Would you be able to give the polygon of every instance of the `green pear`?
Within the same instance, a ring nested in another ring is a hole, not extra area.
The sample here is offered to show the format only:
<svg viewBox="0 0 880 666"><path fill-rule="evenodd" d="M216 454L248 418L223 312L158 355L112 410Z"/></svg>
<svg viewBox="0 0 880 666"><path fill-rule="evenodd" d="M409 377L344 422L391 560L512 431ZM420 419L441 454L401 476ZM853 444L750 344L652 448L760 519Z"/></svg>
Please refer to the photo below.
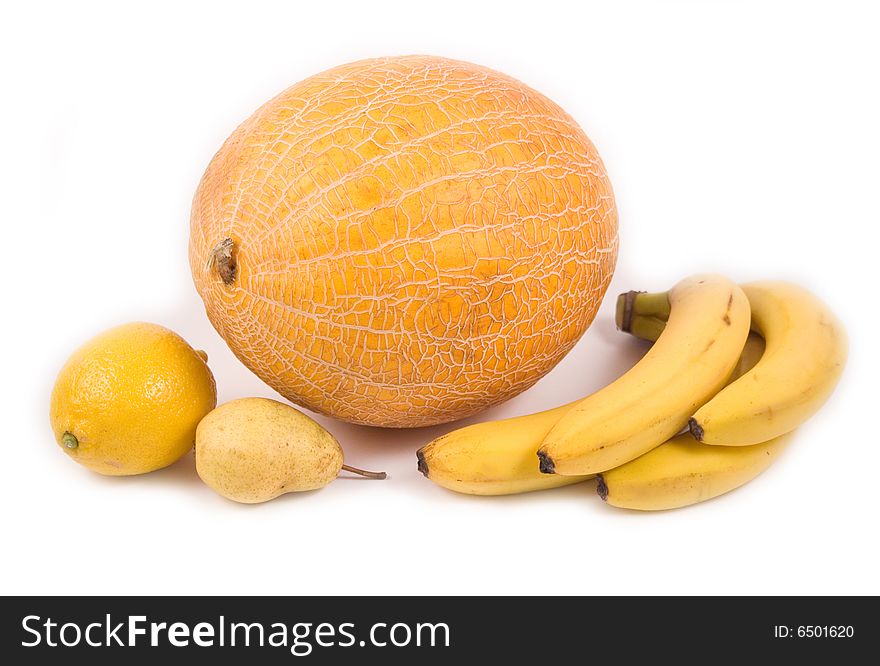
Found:
<svg viewBox="0 0 880 666"><path fill-rule="evenodd" d="M207 485L224 497L241 503L261 503L287 493L318 489L330 483L342 469L372 478L386 478L384 473L367 472L343 464L343 451L337 440L318 423L293 407L274 400L262 398L244 398L225 403L205 416L197 427L195 449L197 473Z"/></svg>

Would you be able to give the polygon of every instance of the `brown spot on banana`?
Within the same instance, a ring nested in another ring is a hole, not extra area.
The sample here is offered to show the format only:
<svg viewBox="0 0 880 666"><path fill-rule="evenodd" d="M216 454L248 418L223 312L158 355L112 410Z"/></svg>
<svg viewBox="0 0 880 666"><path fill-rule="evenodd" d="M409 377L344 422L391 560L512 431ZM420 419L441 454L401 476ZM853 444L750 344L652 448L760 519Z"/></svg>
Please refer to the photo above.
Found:
<svg viewBox="0 0 880 666"><path fill-rule="evenodd" d="M732 325L731 324L731 320L729 314L732 307L733 306L734 296L733 292L731 292L728 299L727 306L726 310L721 320L728 326Z"/></svg>

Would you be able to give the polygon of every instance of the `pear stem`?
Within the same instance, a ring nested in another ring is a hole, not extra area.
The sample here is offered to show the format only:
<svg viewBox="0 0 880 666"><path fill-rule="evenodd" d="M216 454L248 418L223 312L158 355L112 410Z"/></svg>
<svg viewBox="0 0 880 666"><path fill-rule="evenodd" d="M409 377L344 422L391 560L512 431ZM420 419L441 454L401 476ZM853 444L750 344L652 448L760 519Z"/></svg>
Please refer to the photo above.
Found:
<svg viewBox="0 0 880 666"><path fill-rule="evenodd" d="M387 478L387 474L384 472L377 472L367 471L344 464L343 464L340 469L371 479L379 479L379 480Z"/></svg>

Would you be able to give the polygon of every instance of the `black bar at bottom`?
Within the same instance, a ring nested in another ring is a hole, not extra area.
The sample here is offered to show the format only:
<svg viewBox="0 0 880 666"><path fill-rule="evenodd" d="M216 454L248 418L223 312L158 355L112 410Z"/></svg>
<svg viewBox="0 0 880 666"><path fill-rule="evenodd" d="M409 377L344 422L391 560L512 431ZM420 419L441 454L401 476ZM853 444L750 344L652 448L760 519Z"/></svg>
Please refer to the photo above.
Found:
<svg viewBox="0 0 880 666"><path fill-rule="evenodd" d="M516 664L582 655L585 663L602 660L621 665L645 658L674 659L675 663L729 663L734 659L809 657L811 661L828 657L849 664L856 655L873 654L879 622L878 597L228 597L7 597L0 599L0 646L5 663L20 663L29 658L56 664L69 657L84 657L93 665L162 660L163 665L228 654L261 663L288 663L301 657L311 664L350 663L367 658L386 664L440 664L462 659L510 659Z"/></svg>

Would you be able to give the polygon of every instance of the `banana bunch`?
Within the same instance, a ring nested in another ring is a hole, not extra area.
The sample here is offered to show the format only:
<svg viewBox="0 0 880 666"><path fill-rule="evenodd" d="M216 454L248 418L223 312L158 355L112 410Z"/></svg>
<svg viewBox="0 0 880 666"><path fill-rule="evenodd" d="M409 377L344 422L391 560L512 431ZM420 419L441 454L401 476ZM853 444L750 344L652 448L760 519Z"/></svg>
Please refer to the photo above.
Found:
<svg viewBox="0 0 880 666"><path fill-rule="evenodd" d="M740 286L718 275L702 275L684 279L666 293L623 293L617 301L617 328L654 343L644 357L618 380L581 400L539 413L467 426L435 439L417 452L419 470L435 483L458 492L481 495L511 494L558 487L599 476L598 495L614 506L645 510L674 508L709 499L744 484L765 470L787 445L792 431L816 412L833 392L846 360L846 337L842 326L826 306L806 290L785 282L758 282Z"/></svg>

